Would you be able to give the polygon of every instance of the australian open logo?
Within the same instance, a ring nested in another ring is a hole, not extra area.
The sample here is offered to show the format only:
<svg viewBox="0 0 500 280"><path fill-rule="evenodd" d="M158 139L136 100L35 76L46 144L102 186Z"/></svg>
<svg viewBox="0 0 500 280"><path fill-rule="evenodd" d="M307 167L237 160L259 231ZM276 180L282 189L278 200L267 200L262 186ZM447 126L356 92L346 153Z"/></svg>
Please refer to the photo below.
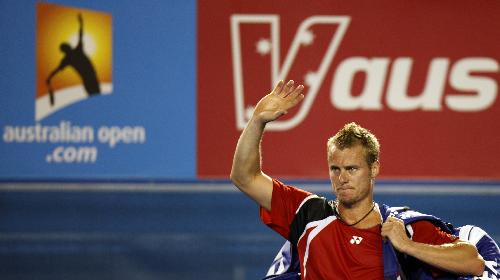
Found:
<svg viewBox="0 0 500 280"><path fill-rule="evenodd" d="M36 53L36 87L35 120L38 121L67 106L90 97L111 93L113 88L112 75L112 16L106 13L52 4L38 3L37 8Z"/></svg>

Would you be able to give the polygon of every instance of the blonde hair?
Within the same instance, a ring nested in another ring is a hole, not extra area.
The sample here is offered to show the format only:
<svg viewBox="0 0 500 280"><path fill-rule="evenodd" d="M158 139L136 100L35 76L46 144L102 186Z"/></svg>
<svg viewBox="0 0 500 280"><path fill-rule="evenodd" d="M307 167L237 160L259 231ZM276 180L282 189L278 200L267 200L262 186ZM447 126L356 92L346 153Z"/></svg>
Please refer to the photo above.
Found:
<svg viewBox="0 0 500 280"><path fill-rule="evenodd" d="M365 154L367 163L370 166L379 159L380 149L380 145L375 135L368 130L353 122L347 124L332 137L328 140L327 145L327 155L329 160L332 155L334 146L339 149L342 150L346 148L351 148L357 145L362 145L365 149L366 154Z"/></svg>

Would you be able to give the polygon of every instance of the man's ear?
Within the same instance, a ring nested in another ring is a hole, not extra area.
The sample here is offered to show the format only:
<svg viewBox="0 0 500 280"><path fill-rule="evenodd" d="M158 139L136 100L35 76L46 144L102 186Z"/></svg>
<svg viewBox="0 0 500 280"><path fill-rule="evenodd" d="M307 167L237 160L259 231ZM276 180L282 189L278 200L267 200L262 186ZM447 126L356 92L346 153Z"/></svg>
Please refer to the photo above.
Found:
<svg viewBox="0 0 500 280"><path fill-rule="evenodd" d="M372 179L373 179L378 176L380 169L380 163L378 160L374 162L371 166L371 175Z"/></svg>

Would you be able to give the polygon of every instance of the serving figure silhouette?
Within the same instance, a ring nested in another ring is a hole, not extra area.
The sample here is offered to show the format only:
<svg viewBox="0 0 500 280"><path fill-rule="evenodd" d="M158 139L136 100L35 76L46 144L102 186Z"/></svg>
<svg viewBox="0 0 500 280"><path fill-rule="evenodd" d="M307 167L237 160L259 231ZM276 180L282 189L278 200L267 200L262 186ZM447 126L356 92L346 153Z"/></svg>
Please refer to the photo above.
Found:
<svg viewBox="0 0 500 280"><path fill-rule="evenodd" d="M58 67L51 72L46 81L49 93L50 103L53 106L55 102L55 98L51 83L52 78L57 74L68 66L71 66L78 74L82 80L85 90L89 96L101 93L100 88L96 72L91 60L84 52L83 33L83 18L81 14L78 14L79 28L79 33L77 46L73 48L66 42L60 43L60 50L65 54Z"/></svg>

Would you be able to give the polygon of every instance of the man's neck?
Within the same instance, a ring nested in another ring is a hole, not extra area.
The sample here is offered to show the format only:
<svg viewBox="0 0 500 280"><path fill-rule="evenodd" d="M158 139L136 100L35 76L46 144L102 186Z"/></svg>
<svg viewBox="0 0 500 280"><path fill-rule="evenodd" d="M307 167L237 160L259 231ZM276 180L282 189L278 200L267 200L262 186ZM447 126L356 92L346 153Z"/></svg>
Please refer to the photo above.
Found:
<svg viewBox="0 0 500 280"><path fill-rule="evenodd" d="M347 205L340 203L337 204L337 210L339 217L345 224L359 228L365 228L372 227L377 224L381 224L381 220L378 208L373 200L367 200L351 205Z"/></svg>

